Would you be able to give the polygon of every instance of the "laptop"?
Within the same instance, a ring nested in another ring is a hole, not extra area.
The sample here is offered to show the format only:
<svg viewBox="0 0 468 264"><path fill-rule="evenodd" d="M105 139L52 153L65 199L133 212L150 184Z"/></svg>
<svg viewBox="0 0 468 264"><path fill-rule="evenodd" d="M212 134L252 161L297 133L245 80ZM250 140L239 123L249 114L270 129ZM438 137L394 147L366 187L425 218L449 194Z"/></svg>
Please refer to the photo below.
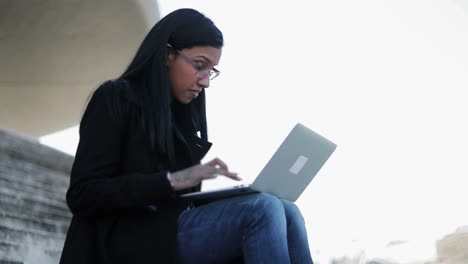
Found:
<svg viewBox="0 0 468 264"><path fill-rule="evenodd" d="M225 198L259 192L265 192L283 199L295 202L335 150L337 145L298 122L256 178L252 184L235 186L221 189L189 193L180 196L181 198L196 201L223 199Z"/></svg>

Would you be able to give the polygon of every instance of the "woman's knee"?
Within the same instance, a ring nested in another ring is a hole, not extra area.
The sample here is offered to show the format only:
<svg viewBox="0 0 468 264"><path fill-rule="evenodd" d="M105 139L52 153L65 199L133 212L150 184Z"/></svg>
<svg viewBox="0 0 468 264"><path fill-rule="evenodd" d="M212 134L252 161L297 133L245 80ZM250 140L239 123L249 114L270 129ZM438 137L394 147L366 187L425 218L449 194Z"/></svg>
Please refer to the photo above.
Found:
<svg viewBox="0 0 468 264"><path fill-rule="evenodd" d="M281 200L276 197L269 194L263 193L253 194L249 199L249 210L250 210L249 214L255 217L257 220L262 219L268 219L266 220L281 218L285 218L285 212Z"/></svg>
<svg viewBox="0 0 468 264"><path fill-rule="evenodd" d="M275 196L265 193L257 193L259 194L254 194L253 197L255 200L255 205L256 209L272 209L277 210L282 209L283 206L281 200Z"/></svg>
<svg viewBox="0 0 468 264"><path fill-rule="evenodd" d="M294 223L305 224L305 222L302 214L300 210L297 206L297 205L289 201L285 200L281 200L281 201L283 205L287 221L289 222L287 223Z"/></svg>

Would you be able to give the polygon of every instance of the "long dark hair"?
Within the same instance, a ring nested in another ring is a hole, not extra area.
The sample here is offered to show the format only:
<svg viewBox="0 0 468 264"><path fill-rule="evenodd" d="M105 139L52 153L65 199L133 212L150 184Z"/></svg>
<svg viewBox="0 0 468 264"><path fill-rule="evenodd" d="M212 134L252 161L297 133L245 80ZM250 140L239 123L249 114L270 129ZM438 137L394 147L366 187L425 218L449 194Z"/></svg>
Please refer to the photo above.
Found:
<svg viewBox="0 0 468 264"><path fill-rule="evenodd" d="M221 32L208 17L193 9L179 9L162 18L149 32L140 46L134 58L126 70L118 79L125 80L129 87L136 96L137 103L140 107L139 121L151 147L165 153L171 165L175 164L174 130L175 126L171 103L171 92L166 62L169 44L176 50L198 46L211 46L220 49L223 45L223 36ZM179 106L182 110L182 116L186 117L186 121L191 122L195 130L200 132L201 138L208 140L207 129L205 99L204 88L200 95L187 105Z"/></svg>

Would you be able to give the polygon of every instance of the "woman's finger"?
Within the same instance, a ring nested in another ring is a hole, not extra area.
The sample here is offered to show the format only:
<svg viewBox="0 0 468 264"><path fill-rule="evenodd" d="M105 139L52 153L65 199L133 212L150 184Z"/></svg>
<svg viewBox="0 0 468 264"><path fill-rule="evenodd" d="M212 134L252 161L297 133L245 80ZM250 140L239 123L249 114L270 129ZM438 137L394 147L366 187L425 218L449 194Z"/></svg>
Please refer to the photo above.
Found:
<svg viewBox="0 0 468 264"><path fill-rule="evenodd" d="M225 176L235 180L242 180L238 175L238 174L234 172L230 172L221 168L217 169L216 172L217 174Z"/></svg>
<svg viewBox="0 0 468 264"><path fill-rule="evenodd" d="M227 164L222 161L221 159L217 158L214 159L207 163L211 166L216 167L216 165L217 165L226 170L228 170L228 168Z"/></svg>

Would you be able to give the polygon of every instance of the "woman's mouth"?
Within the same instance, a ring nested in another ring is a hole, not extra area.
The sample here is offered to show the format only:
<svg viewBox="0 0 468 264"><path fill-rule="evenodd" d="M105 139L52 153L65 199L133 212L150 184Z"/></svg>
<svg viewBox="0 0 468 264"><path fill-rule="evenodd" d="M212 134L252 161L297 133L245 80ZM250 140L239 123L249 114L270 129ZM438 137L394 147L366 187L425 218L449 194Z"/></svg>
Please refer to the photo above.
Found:
<svg viewBox="0 0 468 264"><path fill-rule="evenodd" d="M198 97L200 91L196 90L189 90L190 93L192 98L194 99Z"/></svg>

